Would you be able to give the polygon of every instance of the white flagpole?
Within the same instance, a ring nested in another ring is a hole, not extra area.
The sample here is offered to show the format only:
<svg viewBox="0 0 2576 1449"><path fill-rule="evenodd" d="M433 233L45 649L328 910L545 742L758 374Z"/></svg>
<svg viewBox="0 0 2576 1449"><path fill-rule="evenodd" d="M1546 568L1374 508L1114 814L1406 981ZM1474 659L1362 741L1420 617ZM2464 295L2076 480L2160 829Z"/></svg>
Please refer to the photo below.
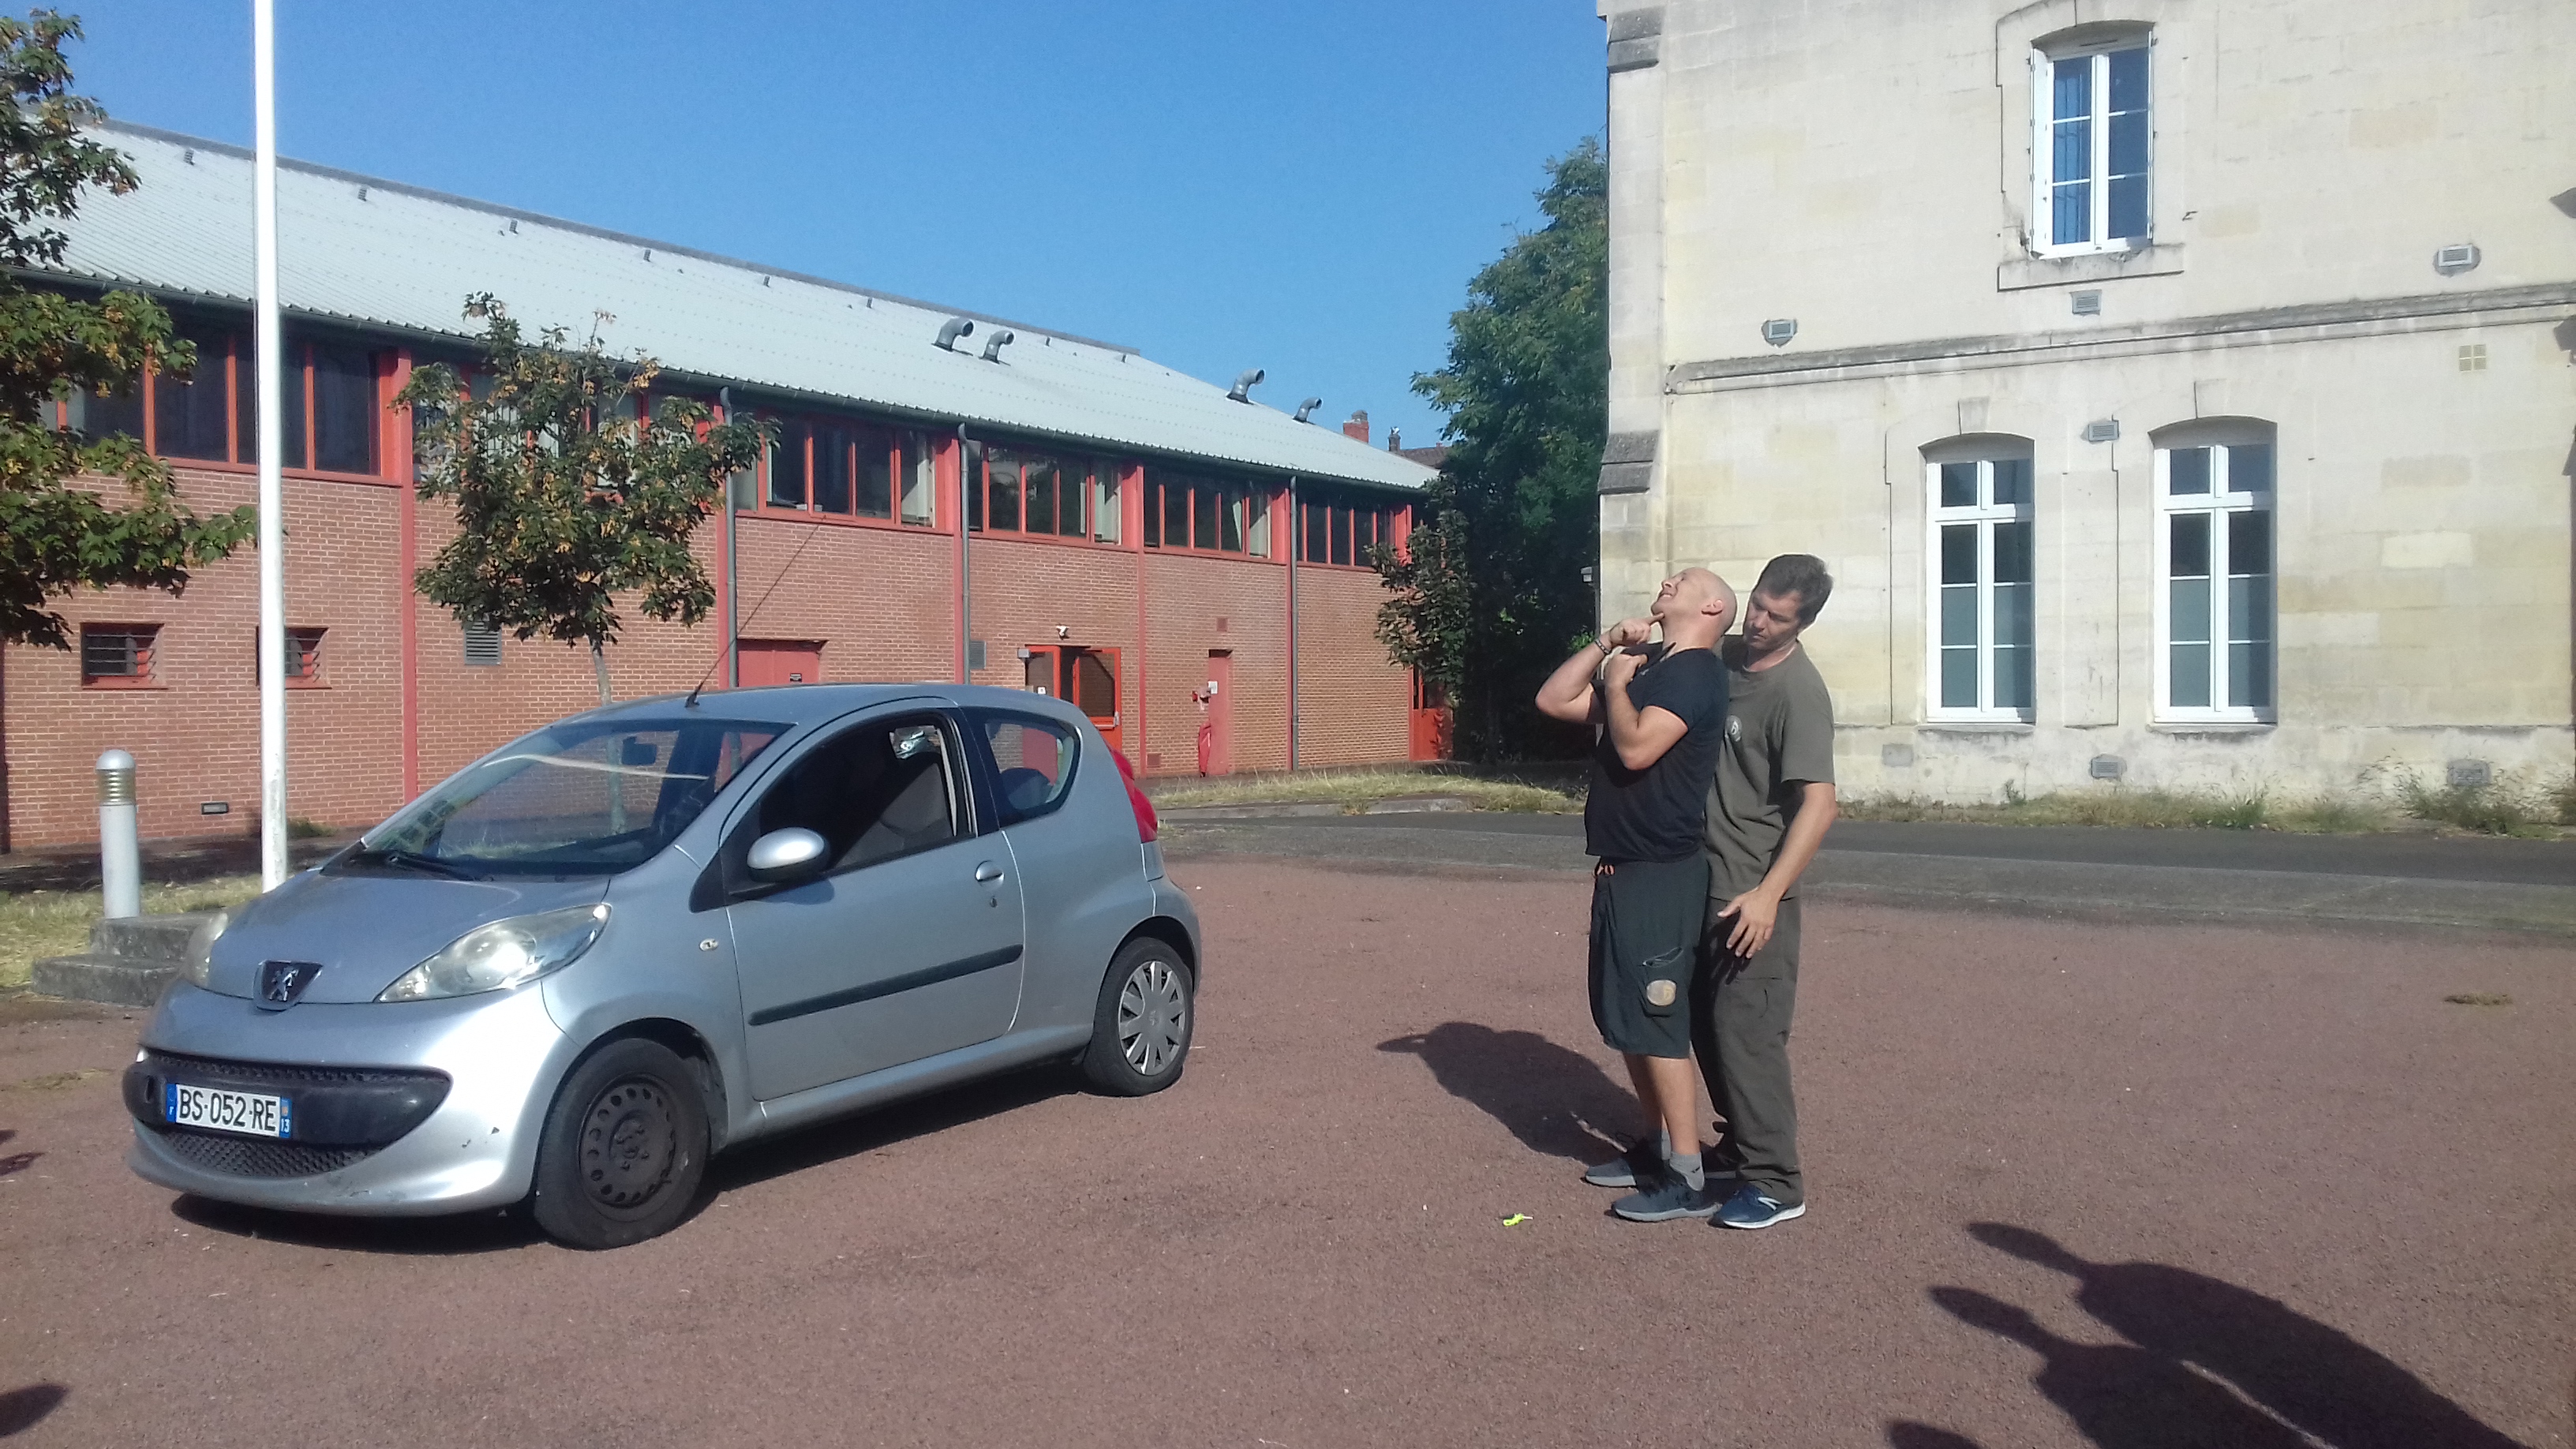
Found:
<svg viewBox="0 0 2576 1449"><path fill-rule="evenodd" d="M261 871L264 890L278 887L289 875L284 671L282 479L281 470L283 436L282 345L277 278L276 160L274 74L274 0L254 0L255 170L255 355L258 384L258 470L259 664L261 787Z"/></svg>

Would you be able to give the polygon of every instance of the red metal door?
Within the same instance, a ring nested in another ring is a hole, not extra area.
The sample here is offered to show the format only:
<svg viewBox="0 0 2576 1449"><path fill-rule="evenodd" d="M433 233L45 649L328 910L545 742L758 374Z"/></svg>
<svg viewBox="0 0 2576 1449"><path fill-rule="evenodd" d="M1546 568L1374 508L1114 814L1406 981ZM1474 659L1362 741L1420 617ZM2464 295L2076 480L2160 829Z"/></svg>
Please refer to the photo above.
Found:
<svg viewBox="0 0 2576 1449"><path fill-rule="evenodd" d="M738 675L742 687L812 683L821 682L820 655L821 641L745 640L738 641Z"/></svg>
<svg viewBox="0 0 2576 1449"><path fill-rule="evenodd" d="M1058 696L1077 706L1096 727L1112 749L1123 753L1122 717L1119 708L1121 685L1121 654L1115 649L1067 646L1061 649Z"/></svg>
<svg viewBox="0 0 2576 1449"><path fill-rule="evenodd" d="M1426 683L1418 671L1413 674L1411 708L1409 712L1409 759L1419 762L1450 759L1453 744L1454 716L1441 686Z"/></svg>
<svg viewBox="0 0 2576 1449"><path fill-rule="evenodd" d="M1082 710L1113 750L1123 751L1123 722L1119 707L1122 659L1119 650L1064 644L1038 644L1025 648L1024 684L1028 691L1060 698Z"/></svg>
<svg viewBox="0 0 2576 1449"><path fill-rule="evenodd" d="M1197 693L1204 715L1200 733L1199 768L1202 775L1219 776L1231 774L1231 709L1233 697L1230 651L1211 651L1207 663L1207 680Z"/></svg>

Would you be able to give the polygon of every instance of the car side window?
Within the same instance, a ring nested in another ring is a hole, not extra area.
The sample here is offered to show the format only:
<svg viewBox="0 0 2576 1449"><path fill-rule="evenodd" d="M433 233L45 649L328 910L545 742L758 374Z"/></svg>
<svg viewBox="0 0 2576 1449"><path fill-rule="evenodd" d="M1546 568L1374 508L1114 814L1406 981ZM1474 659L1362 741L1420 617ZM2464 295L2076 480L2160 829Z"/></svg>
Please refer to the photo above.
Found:
<svg viewBox="0 0 2576 1449"><path fill-rule="evenodd" d="M1068 789L1080 748L1079 737L1067 726L1030 717L987 715L977 721L996 769L995 789L1004 826L1047 813L1060 805Z"/></svg>
<svg viewBox="0 0 2576 1449"><path fill-rule="evenodd" d="M948 730L937 719L909 718L858 725L823 743L790 766L760 802L753 836L789 828L809 829L824 837L832 874L942 846L969 833L961 788L964 777Z"/></svg>

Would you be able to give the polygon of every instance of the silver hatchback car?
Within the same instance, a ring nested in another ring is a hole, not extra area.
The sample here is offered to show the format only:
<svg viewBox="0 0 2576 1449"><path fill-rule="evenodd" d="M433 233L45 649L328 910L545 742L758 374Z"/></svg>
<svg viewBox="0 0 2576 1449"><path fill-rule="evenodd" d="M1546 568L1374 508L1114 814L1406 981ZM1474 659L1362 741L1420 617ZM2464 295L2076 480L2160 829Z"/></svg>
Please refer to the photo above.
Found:
<svg viewBox="0 0 2576 1449"><path fill-rule="evenodd" d="M1104 738L1075 710L1047 697L976 687L816 685L626 703L564 720L479 759L342 852L201 932L189 967L159 1002L124 1084L136 1130L130 1165L149 1181L221 1201L335 1214L433 1214L525 1202L545 1232L576 1247L613 1247L665 1232L691 1211L711 1152L805 1124L1047 1059L1071 1059L1099 1090L1137 1096L1171 1085L1186 1064L1201 954L1195 911L1164 875L1151 812Z"/></svg>

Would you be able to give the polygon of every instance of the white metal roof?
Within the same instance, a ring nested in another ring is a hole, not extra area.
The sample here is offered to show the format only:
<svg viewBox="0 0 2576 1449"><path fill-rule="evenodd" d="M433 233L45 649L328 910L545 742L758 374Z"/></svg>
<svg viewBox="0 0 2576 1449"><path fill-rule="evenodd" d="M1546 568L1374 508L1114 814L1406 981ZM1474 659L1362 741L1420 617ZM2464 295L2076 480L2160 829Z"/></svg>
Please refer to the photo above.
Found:
<svg viewBox="0 0 2576 1449"><path fill-rule="evenodd" d="M599 312L615 319L601 333L612 352L649 354L672 372L1012 430L1259 467L1309 477L1418 488L1434 474L1417 463L1262 405L1231 402L1223 390L1119 347L972 314L978 329L952 353L932 344L950 309L344 172L281 161L278 175L280 304L297 314L459 337L472 335L460 312L469 293L492 292L531 330L558 324L583 337ZM139 127L110 125L102 137L129 156L142 185L124 197L84 193L60 270L79 277L248 304L252 293L252 160L239 148ZM981 345L1003 324L1019 335L995 363L980 360Z"/></svg>

